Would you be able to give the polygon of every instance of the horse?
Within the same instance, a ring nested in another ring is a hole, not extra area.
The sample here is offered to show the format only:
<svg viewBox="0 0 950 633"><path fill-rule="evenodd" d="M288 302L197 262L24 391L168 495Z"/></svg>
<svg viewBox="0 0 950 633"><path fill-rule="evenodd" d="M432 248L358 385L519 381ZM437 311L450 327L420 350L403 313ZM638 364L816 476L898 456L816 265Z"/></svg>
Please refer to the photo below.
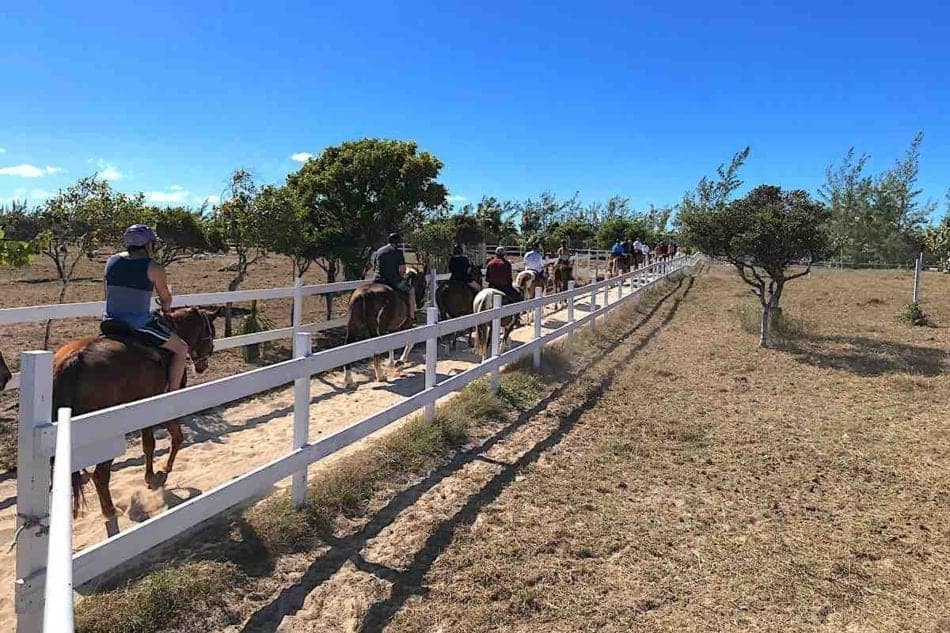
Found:
<svg viewBox="0 0 950 633"><path fill-rule="evenodd" d="M344 344L355 342L411 328L415 323L415 314L408 314L408 304L394 289L383 283L368 282L357 287L351 295L348 310L347 330ZM417 305L421 305L424 300L427 285L426 280L427 266L421 273L412 268L407 271L406 279L415 295ZM377 381L383 382L388 378L383 370L378 355L373 355L374 369ZM344 380L346 387L350 388L354 386L351 375L349 363L344 368ZM408 344L400 358L399 363L405 363L413 346Z"/></svg>
<svg viewBox="0 0 950 633"><path fill-rule="evenodd" d="M162 349L137 343L132 336L107 335L70 341L57 349L54 355L52 411L68 406L75 416L165 393L168 387L167 368L171 355ZM170 328L189 345L189 353L197 373L203 373L207 368L215 334L214 321L219 311L191 307L173 310L167 317ZM112 460L96 464L92 478L98 494L102 516L114 520L116 513L109 488ZM141 430L145 463L145 479L150 488L158 488L164 480L155 479L154 456L155 443L152 426ZM183 439L180 421L169 421L163 424L171 437L171 447L164 473L170 473ZM78 515L84 477L79 473L73 473L73 512Z"/></svg>
<svg viewBox="0 0 950 633"><path fill-rule="evenodd" d="M477 313L493 309L495 296L502 296L502 305L507 305L511 303L511 299L502 291L492 288L486 288L479 292L473 301L473 311ZM488 354L490 345L492 324L490 321L476 326L475 330L474 351L484 361ZM500 341L502 350L516 324L515 315L501 319L502 330Z"/></svg>
<svg viewBox="0 0 950 633"><path fill-rule="evenodd" d="M4 389L9 381L12 377L12 374L7 365L3 357L2 353L0 353L0 392Z"/></svg>
<svg viewBox="0 0 950 633"><path fill-rule="evenodd" d="M546 279L536 272L532 270L525 270L517 274L514 286L518 289L525 302L534 298L536 289L540 288L544 295L546 288ZM533 312L528 315L528 322L530 322Z"/></svg>
<svg viewBox="0 0 950 633"><path fill-rule="evenodd" d="M656 261L662 261L666 260L667 256L667 247L665 243L661 242L657 244L654 250Z"/></svg>
<svg viewBox="0 0 950 633"><path fill-rule="evenodd" d="M559 260L553 267L552 277L554 286L554 292L559 293L568 290L568 283L574 279L573 274L573 264L569 261Z"/></svg>
<svg viewBox="0 0 950 633"><path fill-rule="evenodd" d="M450 280L438 286L436 293L436 302L440 315L440 321L472 314L474 299L481 287L483 280L481 268L471 264L468 271L473 282L465 283ZM455 349L457 338L454 333L448 335L448 344L450 349ZM469 335L469 346L473 345Z"/></svg>

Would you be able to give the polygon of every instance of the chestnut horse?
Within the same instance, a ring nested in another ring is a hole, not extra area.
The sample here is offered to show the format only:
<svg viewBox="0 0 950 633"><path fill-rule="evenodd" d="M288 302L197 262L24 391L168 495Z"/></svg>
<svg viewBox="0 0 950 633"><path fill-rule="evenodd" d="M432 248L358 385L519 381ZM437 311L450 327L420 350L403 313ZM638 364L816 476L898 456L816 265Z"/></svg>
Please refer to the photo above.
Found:
<svg viewBox="0 0 950 633"><path fill-rule="evenodd" d="M355 342L412 328L415 323L415 314L409 314L407 301L392 288L383 283L369 282L358 287L351 295L348 310L347 331L344 344ZM413 269L407 270L406 281L415 294L417 307L423 303L427 285L426 280L428 267L421 273ZM382 368L378 354L373 356L374 369L377 381L384 382L388 376ZM354 387L349 364L344 366L344 381L347 388ZM400 363L405 363L413 345L407 345L400 359Z"/></svg>
<svg viewBox="0 0 950 633"><path fill-rule="evenodd" d="M473 304L475 297L481 289L483 280L480 267L471 264L468 271L473 282L467 283L450 280L438 286L436 293L436 303L440 313L440 320L452 319L473 313ZM455 333L447 335L449 348L455 350L457 337ZM471 339L468 343L471 347Z"/></svg>
<svg viewBox="0 0 950 633"><path fill-rule="evenodd" d="M53 411L69 406L75 416L161 394L167 392L168 353L156 347L148 347L129 338L117 336L99 336L71 341L59 348L54 354ZM208 359L212 352L215 333L213 322L218 312L192 307L173 310L167 317L171 329L188 344L196 372L201 373L207 369ZM112 460L96 464L92 478L96 488L103 517L114 520L116 513L109 488ZM159 487L164 480L157 480L153 469L155 443L152 426L141 430L146 463L145 478L149 487ZM180 422L169 421L164 424L171 438L171 449L165 469L166 474L170 472L183 439ZM78 512L83 476L73 473L74 513Z"/></svg>
<svg viewBox="0 0 950 633"><path fill-rule="evenodd" d="M12 374L5 362L2 353L0 353L0 392L4 389L6 385L12 377Z"/></svg>
<svg viewBox="0 0 950 633"><path fill-rule="evenodd" d="M573 280L573 264L569 261L560 260L553 267L553 272L552 276L554 285L554 292L559 293L568 290L568 283Z"/></svg>

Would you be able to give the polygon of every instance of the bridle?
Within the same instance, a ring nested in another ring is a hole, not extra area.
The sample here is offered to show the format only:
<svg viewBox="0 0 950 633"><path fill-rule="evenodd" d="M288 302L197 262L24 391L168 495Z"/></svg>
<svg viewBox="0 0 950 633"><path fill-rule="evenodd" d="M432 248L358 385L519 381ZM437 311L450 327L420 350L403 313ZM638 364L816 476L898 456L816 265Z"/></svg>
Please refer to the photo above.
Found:
<svg viewBox="0 0 950 633"><path fill-rule="evenodd" d="M205 326L202 333L199 337L194 346L189 345L189 350L188 355L192 363L196 363L207 360L213 352L213 329L210 318L205 312L199 309L197 312L201 317ZM170 316L165 316L173 331L184 340L180 333L177 330L175 322ZM204 343L207 343L209 351L205 354L200 355L196 355L198 349L202 348Z"/></svg>

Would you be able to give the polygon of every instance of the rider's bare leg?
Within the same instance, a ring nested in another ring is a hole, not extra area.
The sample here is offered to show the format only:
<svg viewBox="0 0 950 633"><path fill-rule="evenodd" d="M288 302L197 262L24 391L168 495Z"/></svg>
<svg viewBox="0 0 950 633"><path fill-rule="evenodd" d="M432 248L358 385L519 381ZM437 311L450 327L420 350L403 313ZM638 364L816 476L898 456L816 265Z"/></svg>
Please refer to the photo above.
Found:
<svg viewBox="0 0 950 633"><path fill-rule="evenodd" d="M174 391L180 388L186 367L188 350L187 344L177 335L173 335L170 339L163 344L162 347L171 351L173 355L169 368L168 377L168 391Z"/></svg>

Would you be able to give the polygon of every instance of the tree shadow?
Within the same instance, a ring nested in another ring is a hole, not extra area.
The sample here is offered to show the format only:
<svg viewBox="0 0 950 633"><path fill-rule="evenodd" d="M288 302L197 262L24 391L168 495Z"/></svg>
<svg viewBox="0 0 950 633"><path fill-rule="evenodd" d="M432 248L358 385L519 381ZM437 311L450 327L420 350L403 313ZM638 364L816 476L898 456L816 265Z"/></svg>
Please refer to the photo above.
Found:
<svg viewBox="0 0 950 633"><path fill-rule="evenodd" d="M797 361L817 367L839 369L861 376L877 376L894 373L907 373L926 376L936 376L950 370L950 354L942 349L917 346L861 336L830 335L826 336L807 336L788 339L780 343L777 347L791 354Z"/></svg>
<svg viewBox="0 0 950 633"><path fill-rule="evenodd" d="M360 530L343 538L326 538L330 549L311 563L304 573L294 584L287 587L250 617L241 631L245 633L275 632L284 617L299 612L311 591L331 578L350 560L361 569L391 582L393 586L389 598L372 605L366 613L360 631L382 631L410 596L424 592L423 581L433 563L449 544L457 527L473 523L483 507L491 503L512 483L519 472L561 441L590 407L595 404L630 359L650 343L673 319L682 300L692 288L693 279L689 278L686 289L675 299L667 314L607 372L606 377L565 415L554 430L535 444L513 464L498 464L504 468L468 499L464 506L436 527L405 571L367 563L359 553L405 510L438 484L475 460L484 460L491 448L503 441L558 399L572 386L572 379L582 374L602 357L596 356L572 371L568 379L534 406L520 414L516 419L475 447L461 452L443 466L431 472L422 480L393 497L388 504L376 512ZM625 333L624 339L637 331L657 314L666 301L681 289L685 283L683 279Z"/></svg>

